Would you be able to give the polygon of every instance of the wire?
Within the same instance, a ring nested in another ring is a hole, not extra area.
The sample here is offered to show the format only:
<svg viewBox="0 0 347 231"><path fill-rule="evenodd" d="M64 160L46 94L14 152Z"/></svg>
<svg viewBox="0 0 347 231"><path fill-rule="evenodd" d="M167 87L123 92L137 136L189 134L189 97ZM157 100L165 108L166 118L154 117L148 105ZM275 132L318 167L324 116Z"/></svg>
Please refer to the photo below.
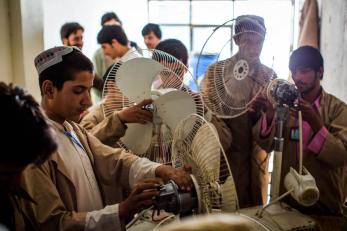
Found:
<svg viewBox="0 0 347 231"><path fill-rule="evenodd" d="M154 231L158 230L158 228L168 220L175 217L175 215L171 215L167 217L159 222L158 225L152 230Z"/></svg>
<svg viewBox="0 0 347 231"><path fill-rule="evenodd" d="M294 189L294 188L286 192L272 201L270 203L266 205L258 212L257 213L256 215L261 218L263 213L265 209L277 202L279 201L288 195L295 190Z"/></svg>
<svg viewBox="0 0 347 231"><path fill-rule="evenodd" d="M143 216L146 212L154 207L155 206L152 206L142 211L135 217L126 225L126 229L129 229L133 224L134 226L134 223L142 217L143 217Z"/></svg>
<svg viewBox="0 0 347 231"><path fill-rule="evenodd" d="M203 45L201 51L200 51L196 67L195 78L197 78L198 70L200 62L200 58L203 52L205 47L209 40L218 29L224 26L228 23L237 20L233 18L233 19L227 21L213 29L213 31L209 36Z"/></svg>
<svg viewBox="0 0 347 231"><path fill-rule="evenodd" d="M165 216L164 217L159 219L155 219L154 214L155 216L155 213L159 211L155 210L153 210L152 215L152 221L157 222L159 222L167 218L169 215Z"/></svg>

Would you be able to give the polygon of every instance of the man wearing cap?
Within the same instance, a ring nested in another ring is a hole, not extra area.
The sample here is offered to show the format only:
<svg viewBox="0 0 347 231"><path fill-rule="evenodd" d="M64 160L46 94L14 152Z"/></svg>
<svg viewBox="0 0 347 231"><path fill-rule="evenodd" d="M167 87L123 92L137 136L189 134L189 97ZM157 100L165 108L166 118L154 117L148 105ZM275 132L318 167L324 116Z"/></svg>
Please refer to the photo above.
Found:
<svg viewBox="0 0 347 231"><path fill-rule="evenodd" d="M303 165L312 175L315 179L319 192L319 200L312 206L304 207L295 201L291 196L287 196L284 200L290 205L303 213L308 214L315 218L321 230L340 230L342 222L343 207L343 203L347 195L347 110L346 104L334 96L324 91L320 83L323 76L323 59L320 53L316 48L309 46L303 46L294 51L290 58L289 67L294 81L301 95L299 99L299 109L302 113L303 125L302 138L303 136ZM299 142L298 131L298 120L297 111L292 110L288 113L283 133L284 135L284 141L282 159L282 168L280 194L286 191L283 184L283 180L291 167L298 169ZM258 141L262 148L270 152L272 147L275 130L274 121L274 110L271 104L263 98L258 97L255 103L266 111L258 122L254 129Z"/></svg>
<svg viewBox="0 0 347 231"><path fill-rule="evenodd" d="M229 119L225 119L225 122L229 128L233 137L230 147L225 151L229 162L235 183L240 207L243 208L262 204L266 202L267 180L266 181L267 167L267 154L256 145L252 137L252 127L259 117L258 113L248 112L235 118ZM249 91L241 93L244 95L238 95L239 98L243 99L247 102L255 96L257 92L267 84L275 75L274 71L261 63L259 58L260 56L266 32L263 18L253 15L242 15L237 18L235 22L235 33L233 38L239 49L238 53L226 60L220 61L209 66L206 72L205 77L209 83L215 78L215 73L224 73L225 78L233 78L234 64L241 60L246 60L249 66L248 80L239 83L244 85L244 89L252 89ZM238 100L231 95L225 97L234 100ZM207 87L206 91L208 96L209 89ZM211 96L209 100L214 100ZM226 89L226 94L229 94ZM235 105L238 103L231 103Z"/></svg>
<svg viewBox="0 0 347 231"><path fill-rule="evenodd" d="M190 189L191 185L190 176L183 171L152 162L144 158L140 158L121 149L114 149L104 145L76 123L79 119L81 114L91 105L90 92L93 82L93 66L91 62L79 49L72 47L56 47L44 51L35 58L35 64L39 74L39 82L42 95L42 106L56 131L58 144L58 150L42 166L25 169L22 186L36 203L27 203L21 208L32 225L38 230L125 230L125 220L131 219L134 214L153 204L154 197L158 195L158 181L152 178L157 176L165 181L172 179L183 189ZM122 197L123 191L132 189L130 194L124 201Z"/></svg>

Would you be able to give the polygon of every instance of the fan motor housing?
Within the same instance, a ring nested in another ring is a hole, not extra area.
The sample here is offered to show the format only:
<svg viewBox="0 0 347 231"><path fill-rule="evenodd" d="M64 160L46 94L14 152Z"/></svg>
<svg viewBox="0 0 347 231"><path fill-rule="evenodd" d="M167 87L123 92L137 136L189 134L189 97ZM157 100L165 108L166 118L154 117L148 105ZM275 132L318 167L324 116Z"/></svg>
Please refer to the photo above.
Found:
<svg viewBox="0 0 347 231"><path fill-rule="evenodd" d="M171 213L178 214L182 216L186 215L191 214L193 210L197 207L197 200L196 193L193 191L189 192L180 190L178 186L174 181L170 180L167 184L164 185L159 188L160 194L156 197L155 202L155 210L164 210Z"/></svg>

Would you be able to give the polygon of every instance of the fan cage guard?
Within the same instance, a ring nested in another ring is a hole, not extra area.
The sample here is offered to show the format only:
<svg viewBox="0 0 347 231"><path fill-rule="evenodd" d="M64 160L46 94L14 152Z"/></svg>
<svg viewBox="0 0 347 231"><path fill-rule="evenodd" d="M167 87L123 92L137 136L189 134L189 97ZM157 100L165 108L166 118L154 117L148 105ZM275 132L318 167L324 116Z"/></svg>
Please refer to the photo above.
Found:
<svg viewBox="0 0 347 231"><path fill-rule="evenodd" d="M187 165L192 168L192 175L194 176L198 186L197 190L200 197L199 204L199 208L201 208L201 213L211 213L217 210L224 212L234 212L239 210L237 195L230 167L224 151L219 141L218 135L213 124L209 123L202 117L198 115L191 115L179 123L174 134L172 146L172 165L177 168ZM218 161L219 169L214 169L208 168L207 164ZM213 154L219 152L219 162Z"/></svg>
<svg viewBox="0 0 347 231"><path fill-rule="evenodd" d="M241 78L237 81L233 78L226 78L226 75L230 75L232 73L226 73L226 69L232 64L232 68L240 59L246 61L251 70L253 66L253 62L247 62L248 59L242 55L236 61L231 59L219 60L222 52L229 42L231 45L231 52L233 49L232 40L228 39L223 45L217 56L217 61L209 66L199 86L200 90L205 105L215 116L222 118L234 118L242 115L247 112L249 107L258 95L263 92L268 82L274 78L276 78L273 70L269 71L264 68L256 68L258 72L258 76L262 76L262 80L258 82L256 78L252 77L253 73L249 73L247 77ZM264 38L266 33L265 28L259 23L246 17L244 18L240 18L241 23L238 24L236 19L229 20L215 28L205 42L200 52L196 70L199 70L200 57L204 54L209 41L213 39L213 35L221 28L228 26L232 27L232 38L237 39L240 35L245 34L251 37L255 35ZM246 92L242 86L242 82L249 81L251 78L256 84L257 91L253 91L251 96L242 96L242 93ZM239 82L231 89L228 88L228 84L232 86L234 82ZM265 78L266 82L263 82Z"/></svg>
<svg viewBox="0 0 347 231"><path fill-rule="evenodd" d="M184 64L173 56L162 51L151 49L145 49L141 51L144 55L144 58L148 58L161 63L165 67L157 76L154 80L152 86L152 90L165 89L176 89L185 92L191 96L195 102L197 114L203 116L205 108L204 108L202 96L198 93L191 91L188 87L184 85L184 81L196 82L189 70ZM117 85L117 72L123 63L121 60L113 65L108 74L104 84L104 88L102 94L102 109L105 118L113 114L114 112L122 110L123 108L135 105L135 103L125 96ZM170 152L173 132L166 125L160 124L153 127L158 139L153 139L150 146L145 153L134 153L140 156L147 157L151 160L162 163L167 163L171 161L171 156ZM119 146L129 151L131 151L122 141L118 140L117 142ZM155 86L154 82L158 82L159 79L160 86Z"/></svg>

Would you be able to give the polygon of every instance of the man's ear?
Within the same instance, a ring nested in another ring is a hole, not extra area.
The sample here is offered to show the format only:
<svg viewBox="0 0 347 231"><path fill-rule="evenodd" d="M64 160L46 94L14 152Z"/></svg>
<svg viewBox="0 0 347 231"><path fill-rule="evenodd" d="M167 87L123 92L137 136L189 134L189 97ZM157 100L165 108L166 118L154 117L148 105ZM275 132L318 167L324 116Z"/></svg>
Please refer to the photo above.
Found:
<svg viewBox="0 0 347 231"><path fill-rule="evenodd" d="M68 46L68 39L67 38L63 38L63 44L64 46Z"/></svg>
<svg viewBox="0 0 347 231"><path fill-rule="evenodd" d="M324 72L324 68L322 67L321 66L317 72L318 75L321 80L323 77Z"/></svg>
<svg viewBox="0 0 347 231"><path fill-rule="evenodd" d="M49 99L53 99L54 95L54 92L55 88L52 81L48 80L45 80L42 85L42 92L43 96L47 97Z"/></svg>
<svg viewBox="0 0 347 231"><path fill-rule="evenodd" d="M114 39L112 39L112 44L111 44L113 48L117 47L119 44L118 40Z"/></svg>
<svg viewBox="0 0 347 231"><path fill-rule="evenodd" d="M234 39L235 44L238 46L240 45L240 36L235 36Z"/></svg>

